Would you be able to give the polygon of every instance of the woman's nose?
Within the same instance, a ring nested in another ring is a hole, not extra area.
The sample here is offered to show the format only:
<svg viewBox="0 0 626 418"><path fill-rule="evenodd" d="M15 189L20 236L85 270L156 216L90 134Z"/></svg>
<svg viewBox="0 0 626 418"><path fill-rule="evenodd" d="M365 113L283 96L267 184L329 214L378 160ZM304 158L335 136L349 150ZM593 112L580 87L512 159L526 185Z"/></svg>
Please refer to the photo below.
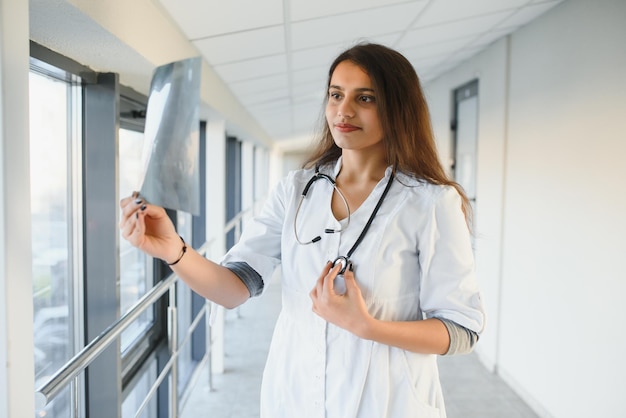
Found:
<svg viewBox="0 0 626 418"><path fill-rule="evenodd" d="M337 112L338 116L345 118L350 118L354 116L354 110L349 101L345 100L338 106Z"/></svg>

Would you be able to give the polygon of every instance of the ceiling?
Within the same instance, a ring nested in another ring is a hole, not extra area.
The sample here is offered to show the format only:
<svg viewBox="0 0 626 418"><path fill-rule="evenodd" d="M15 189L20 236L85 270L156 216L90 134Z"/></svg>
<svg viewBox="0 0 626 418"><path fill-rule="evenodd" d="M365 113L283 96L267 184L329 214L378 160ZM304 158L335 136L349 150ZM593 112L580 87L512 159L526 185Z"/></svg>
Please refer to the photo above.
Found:
<svg viewBox="0 0 626 418"><path fill-rule="evenodd" d="M432 80L478 53L496 40L513 32L564 0L139 0L29 0L30 39L97 71L119 73L121 83L145 94L149 91L150 78L155 66L202 54L211 76L202 91L205 108L225 119L229 133L273 145L300 147L310 141L311 133L321 113L328 67L338 53L359 41L378 42L399 50L412 62L423 82Z"/></svg>
<svg viewBox="0 0 626 418"><path fill-rule="evenodd" d="M160 2L175 23L232 91L236 97L272 138L277 141L297 138L310 133L320 114L328 66L340 51L361 40L382 43L400 51L412 62L423 82L431 80L479 52L496 40L515 31L563 0L264 0L155 0Z"/></svg>

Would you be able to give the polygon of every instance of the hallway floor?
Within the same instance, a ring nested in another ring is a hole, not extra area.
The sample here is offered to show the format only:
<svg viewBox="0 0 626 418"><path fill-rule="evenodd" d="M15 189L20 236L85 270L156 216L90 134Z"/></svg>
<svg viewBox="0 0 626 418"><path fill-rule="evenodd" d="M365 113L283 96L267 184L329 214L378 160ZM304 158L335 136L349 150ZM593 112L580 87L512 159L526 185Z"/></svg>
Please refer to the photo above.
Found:
<svg viewBox="0 0 626 418"><path fill-rule="evenodd" d="M225 334L225 373L213 375L213 390L209 389L207 367L203 370L183 407L180 418L258 418L259 394L263 369L275 321L280 310L280 283L276 281L267 285L262 297L250 300L239 309L239 318L234 310L226 313ZM498 376L487 371L475 356L469 355L439 358L441 378L445 396L448 418L539 418Z"/></svg>

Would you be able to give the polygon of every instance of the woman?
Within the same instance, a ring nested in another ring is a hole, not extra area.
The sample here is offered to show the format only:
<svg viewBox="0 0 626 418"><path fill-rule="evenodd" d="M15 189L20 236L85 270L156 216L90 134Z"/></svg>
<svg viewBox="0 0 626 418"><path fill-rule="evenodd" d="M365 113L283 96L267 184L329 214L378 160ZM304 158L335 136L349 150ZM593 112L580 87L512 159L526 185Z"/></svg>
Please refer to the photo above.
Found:
<svg viewBox="0 0 626 418"><path fill-rule="evenodd" d="M218 266L185 247L162 209L148 204L136 195L121 202L123 236L140 249L171 264L174 271L199 294L226 307L234 307L262 292L263 283L280 263L282 271L283 310L278 318L264 374L261 407L261 417L391 417L446 417L435 355L469 352L484 325L484 311L475 279L468 221L469 205L461 188L446 177L437 156L427 108L414 67L400 54L379 44L360 44L339 55L329 70L326 116L317 149L303 169L290 173L276 188L259 216L246 228L239 243L230 250Z"/></svg>

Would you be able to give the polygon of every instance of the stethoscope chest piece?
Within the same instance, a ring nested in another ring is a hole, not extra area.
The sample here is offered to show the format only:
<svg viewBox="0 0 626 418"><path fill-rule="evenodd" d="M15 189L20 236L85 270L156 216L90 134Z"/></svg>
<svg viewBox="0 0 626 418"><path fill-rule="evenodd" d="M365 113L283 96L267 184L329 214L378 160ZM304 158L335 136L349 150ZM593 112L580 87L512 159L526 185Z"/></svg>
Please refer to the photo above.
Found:
<svg viewBox="0 0 626 418"><path fill-rule="evenodd" d="M341 269L338 273L338 275L341 275L345 273L346 269L348 269L352 263L351 262L346 256L338 256L333 262L332 266L335 267L339 264L341 265Z"/></svg>

